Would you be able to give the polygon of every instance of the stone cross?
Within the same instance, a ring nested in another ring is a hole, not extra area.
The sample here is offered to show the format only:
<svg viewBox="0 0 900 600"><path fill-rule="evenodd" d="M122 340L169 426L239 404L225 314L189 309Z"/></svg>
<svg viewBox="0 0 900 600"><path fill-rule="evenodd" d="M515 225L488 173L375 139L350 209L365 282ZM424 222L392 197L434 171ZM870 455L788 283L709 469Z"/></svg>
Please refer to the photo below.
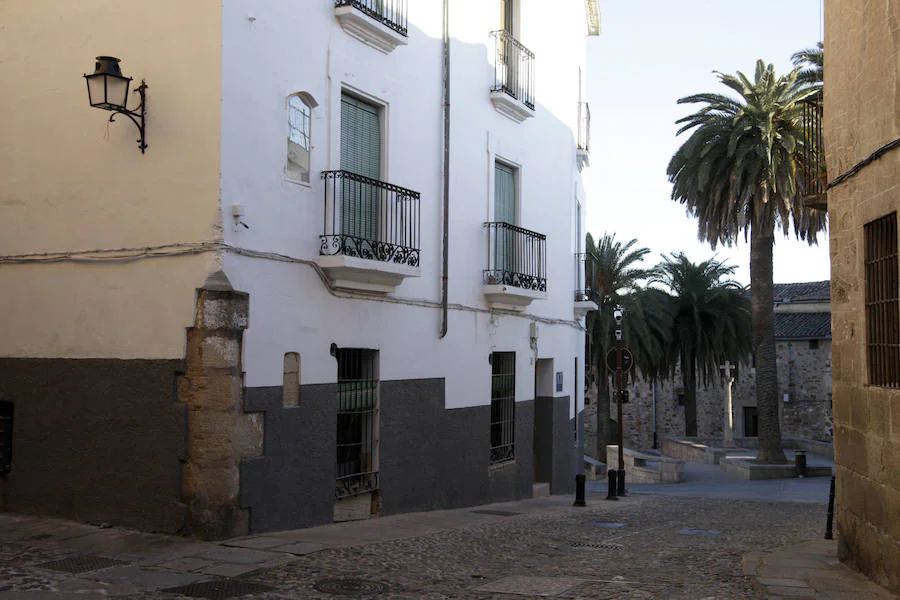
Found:
<svg viewBox="0 0 900 600"><path fill-rule="evenodd" d="M720 369L724 371L726 382L726 397L725 410L724 437L725 447L732 446L734 437L733 420L732 397L732 385L734 381L732 374L732 370L735 366L726 360L725 364L720 366Z"/></svg>

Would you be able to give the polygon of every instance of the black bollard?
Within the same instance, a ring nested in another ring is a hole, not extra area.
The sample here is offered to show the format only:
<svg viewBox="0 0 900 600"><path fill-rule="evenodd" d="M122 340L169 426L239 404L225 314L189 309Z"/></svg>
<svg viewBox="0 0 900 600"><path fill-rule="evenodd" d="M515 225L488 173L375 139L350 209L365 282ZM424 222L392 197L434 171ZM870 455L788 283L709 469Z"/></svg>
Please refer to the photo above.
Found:
<svg viewBox="0 0 900 600"><path fill-rule="evenodd" d="M617 475L617 471L614 469L608 469L608 496L605 498L608 500L619 500L616 496L617 484L616 485Z"/></svg>
<svg viewBox="0 0 900 600"><path fill-rule="evenodd" d="M625 469L618 469L618 481L617 496L623 497L627 495L627 492L625 486Z"/></svg>
<svg viewBox="0 0 900 600"><path fill-rule="evenodd" d="M828 506L828 510L825 534L823 539L829 540L833 539L833 524L834 507L835 485L835 476L833 475L831 479Z"/></svg>
<svg viewBox="0 0 900 600"><path fill-rule="evenodd" d="M807 473L807 468L806 453L798 451L795 454L795 475L799 478L804 478Z"/></svg>
<svg viewBox="0 0 900 600"><path fill-rule="evenodd" d="M576 475L576 495L575 500L573 506L580 507L586 506L585 497L585 483L586 479L584 474Z"/></svg>

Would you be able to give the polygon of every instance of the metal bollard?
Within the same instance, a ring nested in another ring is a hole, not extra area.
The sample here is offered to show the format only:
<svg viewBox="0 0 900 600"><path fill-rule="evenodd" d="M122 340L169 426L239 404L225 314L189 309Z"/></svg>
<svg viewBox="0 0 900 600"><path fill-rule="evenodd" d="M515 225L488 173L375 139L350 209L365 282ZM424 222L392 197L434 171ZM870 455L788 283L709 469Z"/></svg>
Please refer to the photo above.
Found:
<svg viewBox="0 0 900 600"><path fill-rule="evenodd" d="M616 496L617 484L616 485L617 475L617 471L614 469L608 469L608 496L605 498L608 500L619 500Z"/></svg>
<svg viewBox="0 0 900 600"><path fill-rule="evenodd" d="M833 525L834 507L835 485L835 477L833 474L831 478L828 506L828 510L825 534L823 539L829 540L833 540Z"/></svg>
<svg viewBox="0 0 900 600"><path fill-rule="evenodd" d="M580 507L586 506L585 497L585 484L586 478L584 474L576 475L576 495L575 500L573 506Z"/></svg>
<svg viewBox="0 0 900 600"><path fill-rule="evenodd" d="M627 495L627 492L625 486L625 469L618 469L618 481L617 496L623 497Z"/></svg>
<svg viewBox="0 0 900 600"><path fill-rule="evenodd" d="M801 451L795 451L795 473L798 478L802 478L806 477L807 471L807 460L806 453Z"/></svg>

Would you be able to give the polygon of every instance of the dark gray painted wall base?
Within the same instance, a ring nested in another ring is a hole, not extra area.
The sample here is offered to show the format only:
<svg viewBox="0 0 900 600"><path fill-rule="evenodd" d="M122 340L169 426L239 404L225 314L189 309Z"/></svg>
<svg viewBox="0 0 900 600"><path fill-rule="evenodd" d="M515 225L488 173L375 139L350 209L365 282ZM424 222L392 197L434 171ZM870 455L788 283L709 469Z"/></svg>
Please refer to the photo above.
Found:
<svg viewBox="0 0 900 600"><path fill-rule="evenodd" d="M571 398L567 397L538 397L535 402L535 424L534 435L535 477L537 481L550 483L551 493L556 494L570 493L574 491L574 450L573 421L569 417Z"/></svg>
<svg viewBox="0 0 900 600"><path fill-rule="evenodd" d="M534 401L516 402L516 461L493 469L489 464L490 406L445 410L445 381L440 379L382 381L380 389L380 490L383 515L408 512L479 505L490 502L531 497ZM265 413L265 455L241 462L241 505L251 510L251 532L264 532L332 522L333 508L336 414L336 384L301 386L300 407L283 408L281 387L246 388L245 411ZM561 459L572 465L571 452Z"/></svg>
<svg viewBox="0 0 900 600"><path fill-rule="evenodd" d="M185 405L176 401L176 376L183 366L181 360L45 359L28 358L0 358L0 400L12 401L15 407L11 472L0 478L0 509L86 521L98 521L145 530L173 533L184 529L185 507L181 502L181 462L185 457Z"/></svg>

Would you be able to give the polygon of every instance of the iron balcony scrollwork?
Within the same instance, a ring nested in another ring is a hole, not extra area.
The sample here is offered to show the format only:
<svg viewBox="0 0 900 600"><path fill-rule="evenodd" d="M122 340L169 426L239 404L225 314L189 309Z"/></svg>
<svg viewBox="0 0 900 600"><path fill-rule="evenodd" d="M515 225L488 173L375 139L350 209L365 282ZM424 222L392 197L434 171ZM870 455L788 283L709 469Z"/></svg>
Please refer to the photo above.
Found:
<svg viewBox="0 0 900 600"><path fill-rule="evenodd" d="M340 255L416 267L420 267L420 194L415 191L360 175L349 171L323 171L322 178L325 182L325 211L324 232L321 238L320 255Z"/></svg>
<svg viewBox="0 0 900 600"><path fill-rule="evenodd" d="M348 6L354 8L404 36L408 36L407 19L407 0L335 0L335 7Z"/></svg>
<svg viewBox="0 0 900 600"><path fill-rule="evenodd" d="M489 222L484 225L488 229L489 245L489 253L488 268L483 271L483 284L492 285L502 284L523 289L543 292L547 291L546 266L546 236L505 222Z"/></svg>

